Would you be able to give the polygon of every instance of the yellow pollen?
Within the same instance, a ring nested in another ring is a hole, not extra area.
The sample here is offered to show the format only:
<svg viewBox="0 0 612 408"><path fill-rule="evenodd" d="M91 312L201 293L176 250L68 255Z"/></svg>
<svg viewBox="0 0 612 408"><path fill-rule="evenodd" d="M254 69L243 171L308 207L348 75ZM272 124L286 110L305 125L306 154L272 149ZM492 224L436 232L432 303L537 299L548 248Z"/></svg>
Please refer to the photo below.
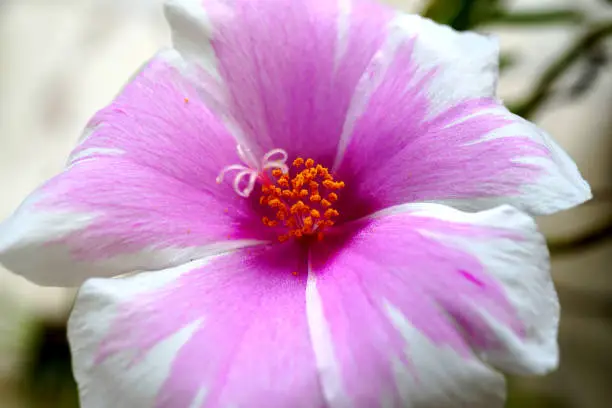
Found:
<svg viewBox="0 0 612 408"><path fill-rule="evenodd" d="M345 183L341 181L336 181L327 168L315 163L313 159L296 158L293 162L293 168L288 173L284 173L279 169L272 170L271 174L273 178L261 186L262 195L259 201L261 205L270 209L269 215L262 218L262 223L269 227L285 227L286 231L277 237L280 242L285 242L291 238L300 239L311 236L318 240L322 240L326 229L334 225L337 218L340 214L332 205L339 200L339 191L345 187Z"/></svg>

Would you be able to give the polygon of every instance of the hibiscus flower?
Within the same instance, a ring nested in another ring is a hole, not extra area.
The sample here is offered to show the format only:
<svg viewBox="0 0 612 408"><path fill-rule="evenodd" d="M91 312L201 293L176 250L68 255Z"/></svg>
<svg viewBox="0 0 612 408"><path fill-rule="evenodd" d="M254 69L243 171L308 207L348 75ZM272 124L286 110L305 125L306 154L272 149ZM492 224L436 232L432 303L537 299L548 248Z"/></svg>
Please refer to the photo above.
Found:
<svg viewBox="0 0 612 408"><path fill-rule="evenodd" d="M112 103L94 116L64 171L36 190L0 228L0 262L15 272L43 285L82 285L68 325L74 368L83 407L416 407L502 407L505 391L503 373L544 374L557 366L559 305L551 279L546 245L529 214L546 214L572 207L590 198L590 190L570 158L538 127L510 113L495 96L499 51L495 39L471 33L459 33L417 16L400 14L374 3L358 0L176 0L166 2L166 14L172 30L173 47L152 57Z"/></svg>

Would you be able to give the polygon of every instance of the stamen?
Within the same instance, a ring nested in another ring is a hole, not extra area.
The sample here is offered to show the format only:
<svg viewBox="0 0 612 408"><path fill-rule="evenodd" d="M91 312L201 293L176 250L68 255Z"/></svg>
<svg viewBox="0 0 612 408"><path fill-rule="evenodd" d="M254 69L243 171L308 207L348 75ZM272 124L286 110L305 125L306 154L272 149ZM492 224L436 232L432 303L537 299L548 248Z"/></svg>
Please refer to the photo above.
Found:
<svg viewBox="0 0 612 408"><path fill-rule="evenodd" d="M293 162L293 177L290 177L289 171L280 168L272 171L273 180L262 184L260 204L271 209L276 219L271 221L269 217L262 217L263 224L270 227L277 227L284 226L289 231L277 237L281 243L291 238L301 239L305 237L313 236L318 240L323 239L325 229L333 226L340 213L331 204L340 198L336 192L345 187L345 183L335 181L328 169L315 163L313 159L296 158ZM264 158L269 159L276 153L272 151ZM283 164L287 158L283 155Z"/></svg>
<svg viewBox="0 0 612 408"><path fill-rule="evenodd" d="M232 185L235 192L242 197L249 197L258 182L261 183L262 195L259 200L261 206L269 208L269 216L262 217L262 223L268 227L280 229L284 228L286 232L279 234L278 241L284 242L291 238L300 239L311 236L321 241L324 236L324 230L334 225L337 218L340 214L333 206L339 199L338 191L345 187L345 183L334 179L329 170L311 159L296 158L292 163L292 171L287 164L288 154L284 149L274 149L266 153L259 162L250 149L237 145L237 152L243 164L233 164L222 169L216 181L222 183L227 173L236 172Z"/></svg>

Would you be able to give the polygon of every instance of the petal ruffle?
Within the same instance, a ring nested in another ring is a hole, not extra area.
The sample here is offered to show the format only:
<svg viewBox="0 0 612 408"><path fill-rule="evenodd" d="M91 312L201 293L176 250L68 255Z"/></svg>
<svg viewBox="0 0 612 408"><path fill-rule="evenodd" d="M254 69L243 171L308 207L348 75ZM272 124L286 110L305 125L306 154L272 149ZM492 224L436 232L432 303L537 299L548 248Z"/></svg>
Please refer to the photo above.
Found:
<svg viewBox="0 0 612 408"><path fill-rule="evenodd" d="M84 408L133 407L187 408L192 407L324 407L308 330L305 295L306 281L306 254L296 246L278 245L239 251L203 262L199 261L170 270L142 274L127 278L90 280L81 288L69 324L69 339L72 347L75 376L79 385L81 403Z"/></svg>
<svg viewBox="0 0 612 408"><path fill-rule="evenodd" d="M403 205L356 224L351 234L338 237L338 241L313 252L311 256L310 307L311 332L325 334L313 337L313 345L320 367L330 367L324 387L329 384L354 407L390 406L441 407L469 406L490 408L503 406L503 389L500 377L486 366L513 373L544 373L556 367L558 359L556 336L559 316L559 306L549 273L548 255L543 238L530 218L508 206L474 214L463 213L438 204Z"/></svg>
<svg viewBox="0 0 612 408"><path fill-rule="evenodd" d="M172 28L174 47L191 63L197 67L195 76L207 95L227 106L228 114L245 134L250 148L260 154L275 148L285 149L291 157L310 157L331 167L343 128L347 112L358 81L373 56L384 40L388 23L394 14L389 9L368 1L356 0L302 0L298 1L276 0L258 1L242 0L170 0L166 2L166 14Z"/></svg>
<svg viewBox="0 0 612 408"><path fill-rule="evenodd" d="M139 270L163 269L201 257L257 243L270 237L261 235L270 232L260 226L250 201L237 197L230 185L218 185L214 180L227 161L237 162L236 143L225 127L198 98L193 89L183 78L176 67L181 62L176 52L168 51L155 56L122 92L113 103L96 114L90 123L82 140L72 154L68 168L33 193L12 216L0 225L0 262L10 269L38 283L52 285L67 285L78 284L90 276L109 276Z"/></svg>
<svg viewBox="0 0 612 408"><path fill-rule="evenodd" d="M346 200L352 208L346 208L357 218L386 207L411 202L438 202L469 210L483 210L507 203L533 214L547 214L577 205L591 198L590 190L574 163L550 137L534 125L508 112L494 96L498 71L498 47L495 40L472 33L459 33L417 16L399 16L391 24L394 28L361 81L354 99L336 163L338 175L353 186L350 192L355 198Z"/></svg>

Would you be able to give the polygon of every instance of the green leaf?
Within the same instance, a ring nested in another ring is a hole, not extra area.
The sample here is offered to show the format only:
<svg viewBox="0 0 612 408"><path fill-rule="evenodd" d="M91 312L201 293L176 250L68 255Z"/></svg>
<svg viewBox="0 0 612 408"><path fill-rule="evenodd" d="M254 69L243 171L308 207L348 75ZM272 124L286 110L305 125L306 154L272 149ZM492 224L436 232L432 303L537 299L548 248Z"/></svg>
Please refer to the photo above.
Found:
<svg viewBox="0 0 612 408"><path fill-rule="evenodd" d="M423 12L423 16L442 24L450 24L459 13L462 7L462 0L433 0L428 3Z"/></svg>
<svg viewBox="0 0 612 408"><path fill-rule="evenodd" d="M512 54L503 54L500 56L499 67L500 71L504 71L510 68L516 64L517 60L516 55Z"/></svg>

